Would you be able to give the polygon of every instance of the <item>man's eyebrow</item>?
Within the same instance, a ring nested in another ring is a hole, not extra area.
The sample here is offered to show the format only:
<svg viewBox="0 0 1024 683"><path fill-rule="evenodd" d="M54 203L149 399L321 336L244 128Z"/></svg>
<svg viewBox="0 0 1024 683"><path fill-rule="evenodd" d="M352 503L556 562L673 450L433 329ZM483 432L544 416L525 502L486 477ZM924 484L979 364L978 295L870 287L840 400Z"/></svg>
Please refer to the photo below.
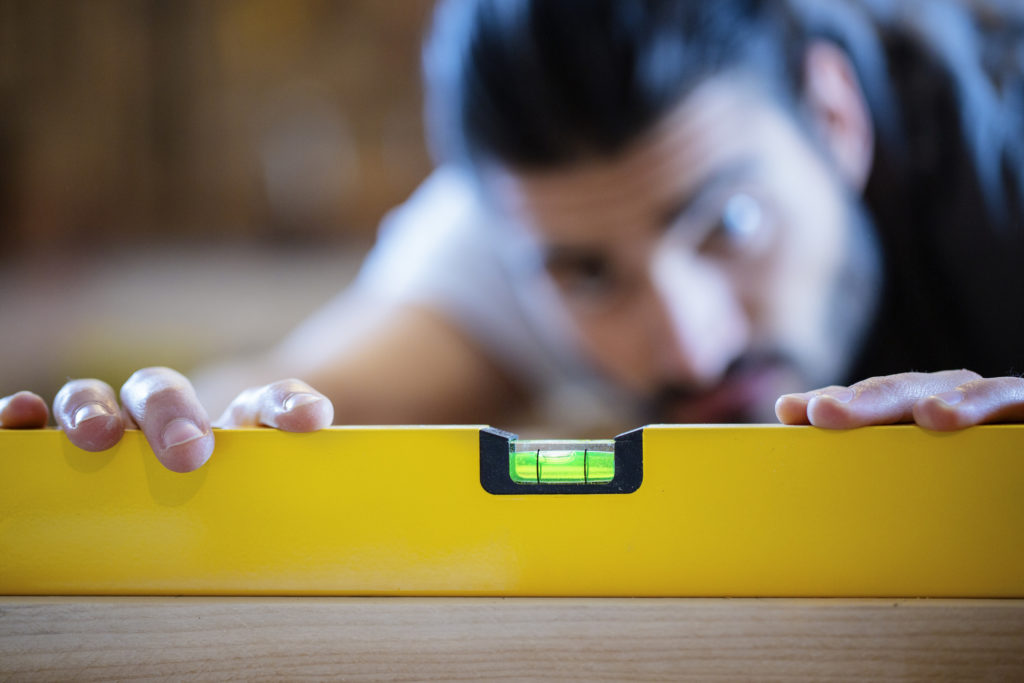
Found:
<svg viewBox="0 0 1024 683"><path fill-rule="evenodd" d="M755 165L751 159L742 159L724 166L714 172L703 179L694 191L690 192L674 203L667 209L661 213L658 225L663 229L667 229L673 225L696 205L721 187L729 184L739 178L749 174Z"/></svg>
<svg viewBox="0 0 1024 683"><path fill-rule="evenodd" d="M607 258L607 254L600 248L587 245L567 245L556 244L546 246L543 251L542 261L544 266L549 269L570 268L592 267L596 264L603 263Z"/></svg>

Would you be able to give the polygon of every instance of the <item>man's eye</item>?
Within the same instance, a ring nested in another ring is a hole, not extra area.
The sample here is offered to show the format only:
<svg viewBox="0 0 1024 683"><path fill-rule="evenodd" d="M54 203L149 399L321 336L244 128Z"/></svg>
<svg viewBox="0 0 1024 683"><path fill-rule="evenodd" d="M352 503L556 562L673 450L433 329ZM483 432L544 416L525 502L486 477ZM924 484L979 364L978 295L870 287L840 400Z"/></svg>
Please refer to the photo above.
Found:
<svg viewBox="0 0 1024 683"><path fill-rule="evenodd" d="M725 203L715 224L709 232L701 246L701 252L727 255L735 253L756 242L764 223L764 216L760 203L748 194L739 193L730 196Z"/></svg>
<svg viewBox="0 0 1024 683"><path fill-rule="evenodd" d="M583 299L596 299L607 296L614 290L616 280L610 264L606 259L599 257L588 257L584 258L575 258L571 262L565 261L548 263L548 270L557 285L566 295Z"/></svg>

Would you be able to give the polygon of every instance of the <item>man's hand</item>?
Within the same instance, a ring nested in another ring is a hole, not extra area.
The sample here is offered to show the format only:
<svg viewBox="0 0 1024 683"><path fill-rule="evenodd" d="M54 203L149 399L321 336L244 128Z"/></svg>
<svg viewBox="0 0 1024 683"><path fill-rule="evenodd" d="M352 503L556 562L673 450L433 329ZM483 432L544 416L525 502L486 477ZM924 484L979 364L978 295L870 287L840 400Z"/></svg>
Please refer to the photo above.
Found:
<svg viewBox="0 0 1024 683"><path fill-rule="evenodd" d="M156 367L135 372L122 387L120 409L112 387L98 380L85 379L69 381L57 394L53 408L56 421L76 446L89 451L100 451L112 447L120 440L125 428L138 427L143 431L155 454L164 466L175 472L189 472L202 466L213 452L214 442L210 420L189 381L181 374L168 368ZM266 426L294 432L314 431L330 425L333 419L333 406L327 398L299 380L290 379L247 390L236 398L216 423L218 427ZM0 400L0 428L40 428L47 424L47 408L42 398L29 392L20 392Z"/></svg>
<svg viewBox="0 0 1024 683"><path fill-rule="evenodd" d="M792 425L807 424L833 429L845 429L869 425L915 422L925 428L942 431L961 429L974 425L992 422L1024 421L1024 379L1013 377L983 378L970 370L953 370L931 373L904 373L867 379L847 387L832 386L808 392L784 395L776 402L776 414L781 422Z"/></svg>

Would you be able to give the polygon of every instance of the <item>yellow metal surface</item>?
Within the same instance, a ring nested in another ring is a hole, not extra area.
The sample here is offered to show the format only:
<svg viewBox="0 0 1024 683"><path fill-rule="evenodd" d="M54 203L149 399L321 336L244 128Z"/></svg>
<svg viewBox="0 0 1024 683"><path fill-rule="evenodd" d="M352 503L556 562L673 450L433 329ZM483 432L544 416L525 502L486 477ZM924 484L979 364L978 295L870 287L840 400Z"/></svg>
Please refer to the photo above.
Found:
<svg viewBox="0 0 1024 683"><path fill-rule="evenodd" d="M263 430L217 431L215 457L198 472L182 475L162 470L138 432L128 432L119 447L101 455L79 451L56 431L0 431L0 594L341 594L769 596L1024 596L1024 426L990 426L944 435L904 426L837 432L779 426L687 427L653 426L644 430L644 480L635 494L492 496L479 485L478 428L336 428L307 436Z"/></svg>

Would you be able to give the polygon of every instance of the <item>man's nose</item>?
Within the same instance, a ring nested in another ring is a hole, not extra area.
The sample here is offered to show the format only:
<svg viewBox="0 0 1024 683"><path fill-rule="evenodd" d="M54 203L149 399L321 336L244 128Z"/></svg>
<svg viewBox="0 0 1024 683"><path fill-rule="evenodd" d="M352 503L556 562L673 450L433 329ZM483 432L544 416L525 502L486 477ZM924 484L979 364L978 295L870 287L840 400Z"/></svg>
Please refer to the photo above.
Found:
<svg viewBox="0 0 1024 683"><path fill-rule="evenodd" d="M751 334L749 318L739 301L729 277L722 269L690 255L663 248L653 257L650 269L652 289L660 309L661 322L660 337L653 344L657 354L656 361L661 371L698 386L710 386L720 379L731 363L741 355L749 345Z"/></svg>

